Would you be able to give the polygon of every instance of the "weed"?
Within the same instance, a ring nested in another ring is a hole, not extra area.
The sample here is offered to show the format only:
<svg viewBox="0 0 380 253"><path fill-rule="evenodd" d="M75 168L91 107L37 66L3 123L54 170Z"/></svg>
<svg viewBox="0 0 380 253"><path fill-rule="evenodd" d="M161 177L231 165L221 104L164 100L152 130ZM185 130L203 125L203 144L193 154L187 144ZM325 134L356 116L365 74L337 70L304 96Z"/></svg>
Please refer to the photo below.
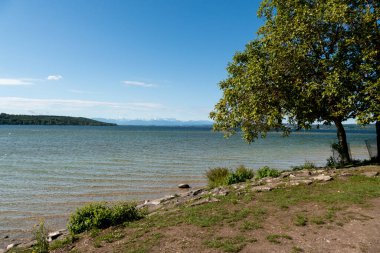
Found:
<svg viewBox="0 0 380 253"><path fill-rule="evenodd" d="M250 179L253 178L254 174L252 170L245 167L246 166L241 165L236 169L234 173L230 173L227 178L227 184L229 185L241 182L245 182L245 181Z"/></svg>
<svg viewBox="0 0 380 253"><path fill-rule="evenodd" d="M218 168L213 168L208 170L206 173L206 174L208 181L209 187L213 188L218 186L225 185L226 185L226 180L230 173L230 171L226 168L220 167L216 167Z"/></svg>
<svg viewBox="0 0 380 253"><path fill-rule="evenodd" d="M263 228L262 224L260 222L256 221L244 221L240 229L244 231L260 229Z"/></svg>
<svg viewBox="0 0 380 253"><path fill-rule="evenodd" d="M318 225L322 225L326 223L325 222L323 218L324 217L317 216L315 216L311 218L311 222Z"/></svg>
<svg viewBox="0 0 380 253"><path fill-rule="evenodd" d="M266 166L257 170L256 174L256 178L259 179L267 177L276 177L280 176L281 172L276 169L271 168L267 166Z"/></svg>
<svg viewBox="0 0 380 253"><path fill-rule="evenodd" d="M48 232L45 226L45 222L43 221L42 221L38 224L40 225L35 226L34 230L33 231L34 238L36 241L36 243L34 247L33 246L33 251L37 253L48 253L49 251L49 244L47 239L48 233Z"/></svg>
<svg viewBox="0 0 380 253"><path fill-rule="evenodd" d="M294 219L294 224L297 226L305 226L307 223L307 217L303 214L296 214L295 221Z"/></svg>

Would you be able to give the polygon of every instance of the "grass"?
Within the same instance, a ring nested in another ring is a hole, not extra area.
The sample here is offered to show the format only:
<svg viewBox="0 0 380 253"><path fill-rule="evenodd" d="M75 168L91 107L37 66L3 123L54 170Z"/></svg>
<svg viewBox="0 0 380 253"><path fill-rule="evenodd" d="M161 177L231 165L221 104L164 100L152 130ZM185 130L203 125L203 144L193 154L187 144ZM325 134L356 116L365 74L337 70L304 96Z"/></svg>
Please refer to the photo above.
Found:
<svg viewBox="0 0 380 253"><path fill-rule="evenodd" d="M284 234L272 234L270 235L269 235L265 238L270 242L276 244L281 244L280 238L281 239L293 240L292 239L292 237L288 235Z"/></svg>
<svg viewBox="0 0 380 253"><path fill-rule="evenodd" d="M85 235L91 238L94 247L108 247L112 247L112 252L150 252L160 245L175 244L185 248L195 246L183 244L183 239L187 236L199 241L197 251L204 251L209 248L224 252L238 252L248 245L255 242L253 235L257 236L255 230L260 229L260 234L265 234L266 219L277 217L284 217L289 212L293 212L289 219L290 225L303 226L326 223L338 227L344 224L346 218L351 219L356 218L352 214L345 212L346 207L355 204L365 206L368 199L375 197L380 197L380 177L370 178L362 176L353 176L342 180L336 179L325 184L314 184L306 186L302 185L273 190L268 192L255 193L247 189L243 192L231 191L228 196L218 197L219 201L196 206L184 205L173 209L163 210L139 220L124 222L123 226L113 227L103 230L96 229L89 232ZM270 234L262 239L278 245L292 238L288 235L281 232L277 234ZM294 208L315 205L319 205L318 212L310 212L300 211L296 214ZM57 248L64 247L70 244L70 241L57 241L50 245L57 244ZM228 235L218 236L217 232L227 228L234 233ZM173 229L180 231L181 235L165 234ZM300 248L293 247L292 252L302 252ZM187 228L193 231L191 235L186 234Z"/></svg>
<svg viewBox="0 0 380 253"><path fill-rule="evenodd" d="M301 213L300 214L296 214L295 221L294 219L294 224L297 226L306 226L308 220L305 214Z"/></svg>
<svg viewBox="0 0 380 253"><path fill-rule="evenodd" d="M56 240L49 244L49 250L54 250L62 248L73 243L79 239L77 236L73 236L72 235L65 237L66 238Z"/></svg>
<svg viewBox="0 0 380 253"><path fill-rule="evenodd" d="M224 237L217 237L217 238L205 241L204 243L207 247L221 250L225 252L238 252L242 250L246 245L248 242L251 243L258 241L255 238L247 239L243 236L237 236L232 238Z"/></svg>
<svg viewBox="0 0 380 253"><path fill-rule="evenodd" d="M317 168L314 163L307 161L302 165L298 166L293 166L292 169L293 171L304 170L304 169L309 170Z"/></svg>
<svg viewBox="0 0 380 253"><path fill-rule="evenodd" d="M367 199L380 196L380 178L367 178L363 176L354 176L344 181L336 180L327 184L315 184L307 186L302 185L281 189L275 189L263 195L262 201L275 203L278 207L295 205L301 202L318 202L332 205L340 203L347 204L364 204Z"/></svg>

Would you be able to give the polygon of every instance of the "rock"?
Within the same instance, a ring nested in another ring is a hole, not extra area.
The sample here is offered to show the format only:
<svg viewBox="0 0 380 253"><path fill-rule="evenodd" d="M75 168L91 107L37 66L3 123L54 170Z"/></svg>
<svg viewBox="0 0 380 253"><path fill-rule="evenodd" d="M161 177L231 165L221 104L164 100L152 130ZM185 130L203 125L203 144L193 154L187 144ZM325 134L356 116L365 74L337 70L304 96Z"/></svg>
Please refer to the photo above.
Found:
<svg viewBox="0 0 380 253"><path fill-rule="evenodd" d="M59 230L58 231L52 232L48 234L48 241L50 242L56 239L62 235L63 235L63 231Z"/></svg>
<svg viewBox="0 0 380 253"><path fill-rule="evenodd" d="M190 185L188 184L179 184L178 187L179 188L183 189L190 188Z"/></svg>
<svg viewBox="0 0 380 253"><path fill-rule="evenodd" d="M0 253L5 253L6 251L4 249L0 249Z"/></svg>
<svg viewBox="0 0 380 253"><path fill-rule="evenodd" d="M149 201L151 200L148 200L143 204L147 205L151 204L152 205L158 205L162 203L170 200L175 198L175 196L173 195L169 195L155 200Z"/></svg>
<svg viewBox="0 0 380 253"><path fill-rule="evenodd" d="M375 171L370 171L362 173L362 175L366 176L367 177L375 177L379 175L379 172Z"/></svg>
<svg viewBox="0 0 380 253"><path fill-rule="evenodd" d="M7 235L2 238L7 239L9 238L9 235Z"/></svg>
<svg viewBox="0 0 380 253"><path fill-rule="evenodd" d="M201 204L203 204L215 202L219 202L220 200L216 198L212 197L208 197L210 198L204 198L197 201L196 201L189 206L203 205Z"/></svg>
<svg viewBox="0 0 380 253"><path fill-rule="evenodd" d="M204 189L200 189L196 190L191 193L193 195L191 196L196 196L204 192Z"/></svg>
<svg viewBox="0 0 380 253"><path fill-rule="evenodd" d="M6 248L6 252L7 251L11 249L14 248L20 244L18 243L11 243L13 244L9 244Z"/></svg>
<svg viewBox="0 0 380 253"><path fill-rule="evenodd" d="M254 186L256 187L252 187L252 190L257 192L270 191L272 190L272 188L268 186Z"/></svg>
<svg viewBox="0 0 380 253"><path fill-rule="evenodd" d="M295 178L296 176L292 174L289 174L289 178Z"/></svg>
<svg viewBox="0 0 380 253"><path fill-rule="evenodd" d="M343 173L339 175L342 177L350 177L354 175L351 173Z"/></svg>
<svg viewBox="0 0 380 253"><path fill-rule="evenodd" d="M297 186L301 184L309 185L312 184L313 181L311 180L306 179L304 180L294 180L289 182L288 185L293 186Z"/></svg>
<svg viewBox="0 0 380 253"><path fill-rule="evenodd" d="M303 171L300 171L296 174L299 176L303 177L307 177L311 175L310 171L306 170L301 170Z"/></svg>
<svg viewBox="0 0 380 253"><path fill-rule="evenodd" d="M230 191L227 189L222 188L218 187L220 188L216 188L211 191L211 194L214 196L224 196L228 195Z"/></svg>
<svg viewBox="0 0 380 253"><path fill-rule="evenodd" d="M291 172L282 172L280 176L278 177L283 178L285 178L290 176L291 174Z"/></svg>
<svg viewBox="0 0 380 253"><path fill-rule="evenodd" d="M322 174L319 175L311 178L313 179L313 180L326 182L331 180L334 179L330 176Z"/></svg>

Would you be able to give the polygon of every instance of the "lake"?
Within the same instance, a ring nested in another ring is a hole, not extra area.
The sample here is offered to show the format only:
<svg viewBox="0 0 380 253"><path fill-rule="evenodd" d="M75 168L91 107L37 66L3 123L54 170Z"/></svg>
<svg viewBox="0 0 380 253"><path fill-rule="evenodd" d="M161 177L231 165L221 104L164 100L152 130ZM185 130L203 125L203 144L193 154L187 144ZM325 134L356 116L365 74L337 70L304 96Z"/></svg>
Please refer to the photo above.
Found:
<svg viewBox="0 0 380 253"><path fill-rule="evenodd" d="M188 183L194 187L206 185L205 174L208 168L222 166L232 168L242 164L255 169L266 165L277 168L284 169L309 161L321 166L326 164L326 160L331 154L330 146L336 139L335 128L295 132L285 139L280 133L269 133L266 139L261 139L250 145L244 142L238 134L226 140L221 133L213 133L209 128L195 127L135 127L129 126L106 127L62 126L0 126L0 243L7 234L11 238L22 238L29 237L31 228L43 218L51 229L64 228L69 214L84 203L95 201L139 200L150 199L177 192L178 183ZM352 155L356 159L369 159L364 140L376 138L374 126L363 128L351 125L346 127Z"/></svg>

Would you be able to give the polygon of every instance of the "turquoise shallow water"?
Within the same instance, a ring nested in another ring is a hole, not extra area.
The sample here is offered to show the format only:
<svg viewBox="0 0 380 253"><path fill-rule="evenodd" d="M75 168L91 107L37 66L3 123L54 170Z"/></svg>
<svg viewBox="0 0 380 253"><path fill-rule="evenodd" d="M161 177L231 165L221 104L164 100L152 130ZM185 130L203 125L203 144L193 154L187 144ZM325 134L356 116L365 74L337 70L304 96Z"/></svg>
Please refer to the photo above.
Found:
<svg viewBox="0 0 380 253"><path fill-rule="evenodd" d="M262 139L250 145L241 140L238 135L226 140L221 133L213 133L207 128L139 127L85 127L63 126L0 126L0 241L6 234L12 238L30 236L30 229L43 217L51 228L64 228L69 213L84 203L94 201L138 200L154 198L179 191L175 188L178 183L189 183L193 186L200 186L206 183L204 175L207 168L219 166L235 167L242 164L256 169L264 165L284 169L309 161L313 162L317 165L324 165L331 154L329 145L336 139L335 129L291 133L290 137L284 138L278 133L269 133L266 139ZM359 159L368 159L368 154L363 140L376 138L374 127L364 128L349 126L347 132L353 157Z"/></svg>

